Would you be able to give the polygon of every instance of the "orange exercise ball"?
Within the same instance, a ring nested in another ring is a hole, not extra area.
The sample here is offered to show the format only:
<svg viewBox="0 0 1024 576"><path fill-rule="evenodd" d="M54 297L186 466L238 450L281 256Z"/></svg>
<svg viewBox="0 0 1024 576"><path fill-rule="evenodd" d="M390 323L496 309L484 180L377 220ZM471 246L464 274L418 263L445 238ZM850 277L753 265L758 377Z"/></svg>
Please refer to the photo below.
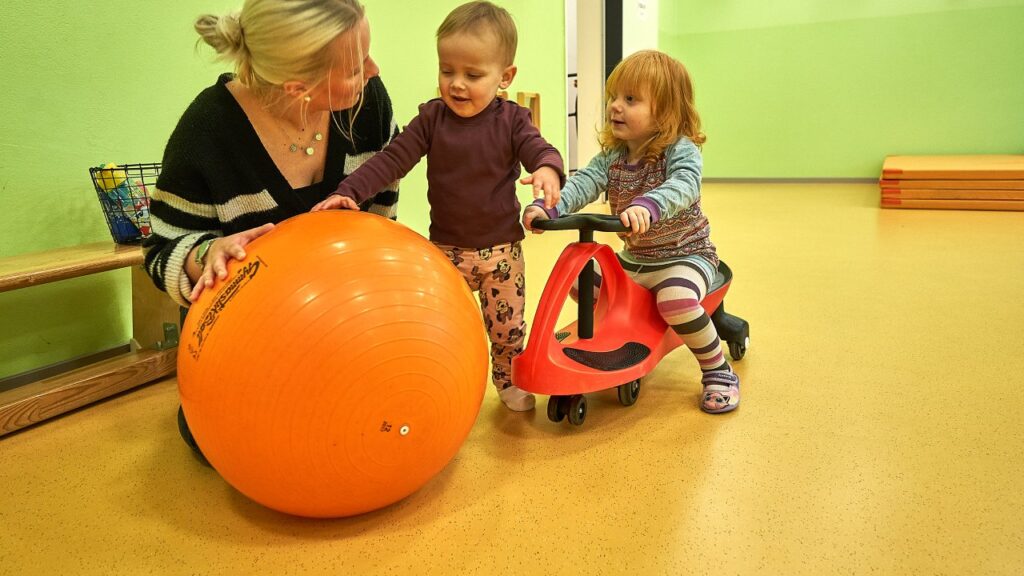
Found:
<svg viewBox="0 0 1024 576"><path fill-rule="evenodd" d="M420 235L398 223L365 212L327 211L304 214L285 221L247 247L247 259L230 263L228 277L193 303L184 324L178 359L178 379L183 410L196 441L211 465L237 490L271 509L311 518L349 516L384 507L413 493L447 465L468 435L482 404L488 365L487 343L480 310L463 278L442 252Z"/></svg>

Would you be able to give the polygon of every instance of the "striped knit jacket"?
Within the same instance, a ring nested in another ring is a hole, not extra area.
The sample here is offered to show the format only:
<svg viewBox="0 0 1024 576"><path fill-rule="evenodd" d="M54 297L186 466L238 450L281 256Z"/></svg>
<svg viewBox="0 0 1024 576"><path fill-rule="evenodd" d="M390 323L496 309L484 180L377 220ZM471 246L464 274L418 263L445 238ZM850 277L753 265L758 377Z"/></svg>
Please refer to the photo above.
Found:
<svg viewBox="0 0 1024 576"><path fill-rule="evenodd" d="M389 96L380 78L371 78L364 91L363 105L353 123L354 143L332 126L326 150L326 160L322 182L300 189L292 189L266 151L242 109L225 86L233 77L226 73L212 86L202 91L186 110L169 139L164 153L161 172L151 196L152 235L145 240L145 269L159 289L166 291L177 303L187 307L192 285L184 270L185 259L194 246L205 239L230 235L271 222L275 223L305 212L336 189L341 181L375 153L383 149L397 132ZM399 190L396 181L363 204L362 209L395 219ZM335 118L348 133L348 113L338 113Z"/></svg>

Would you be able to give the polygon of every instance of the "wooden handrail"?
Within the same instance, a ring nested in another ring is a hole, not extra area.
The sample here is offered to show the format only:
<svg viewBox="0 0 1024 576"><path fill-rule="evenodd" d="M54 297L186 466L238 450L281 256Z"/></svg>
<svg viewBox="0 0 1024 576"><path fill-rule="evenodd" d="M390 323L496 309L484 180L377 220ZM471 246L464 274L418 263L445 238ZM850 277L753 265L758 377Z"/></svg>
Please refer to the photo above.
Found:
<svg viewBox="0 0 1024 576"><path fill-rule="evenodd" d="M24 254L0 259L0 292L8 291L115 269L137 265L143 263L143 251L141 245L119 245L108 241Z"/></svg>

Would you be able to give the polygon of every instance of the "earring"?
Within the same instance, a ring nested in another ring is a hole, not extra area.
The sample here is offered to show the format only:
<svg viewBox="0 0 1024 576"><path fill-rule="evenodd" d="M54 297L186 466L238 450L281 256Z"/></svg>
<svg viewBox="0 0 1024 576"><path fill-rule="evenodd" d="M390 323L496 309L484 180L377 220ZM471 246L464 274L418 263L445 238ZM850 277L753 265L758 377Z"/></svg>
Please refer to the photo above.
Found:
<svg viewBox="0 0 1024 576"><path fill-rule="evenodd" d="M308 103L311 101L311 97L310 95L306 95L304 98L304 102Z"/></svg>

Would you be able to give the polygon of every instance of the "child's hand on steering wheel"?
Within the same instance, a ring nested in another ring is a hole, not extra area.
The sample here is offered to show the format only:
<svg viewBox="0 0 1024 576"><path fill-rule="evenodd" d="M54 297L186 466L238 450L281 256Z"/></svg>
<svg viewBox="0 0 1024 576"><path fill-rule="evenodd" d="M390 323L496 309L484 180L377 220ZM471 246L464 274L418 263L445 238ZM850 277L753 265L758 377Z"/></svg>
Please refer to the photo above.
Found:
<svg viewBox="0 0 1024 576"><path fill-rule="evenodd" d="M524 211L522 222L525 228L535 234L539 234L543 233L543 230L535 229L531 226L534 220L545 220L549 219L545 211L538 206L534 205L529 205Z"/></svg>
<svg viewBox="0 0 1024 576"><path fill-rule="evenodd" d="M632 205L620 213L620 219L623 225L631 229L623 235L642 234L649 230L651 223L651 214L648 209L637 205Z"/></svg>

